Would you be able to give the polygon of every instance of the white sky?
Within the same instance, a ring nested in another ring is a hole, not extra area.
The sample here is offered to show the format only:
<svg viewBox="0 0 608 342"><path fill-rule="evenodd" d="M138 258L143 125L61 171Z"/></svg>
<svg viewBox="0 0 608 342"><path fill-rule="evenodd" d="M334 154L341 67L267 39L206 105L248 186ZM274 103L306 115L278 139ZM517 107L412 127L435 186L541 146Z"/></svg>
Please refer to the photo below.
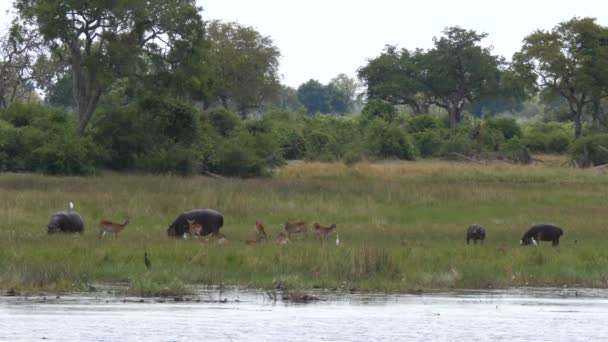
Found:
<svg viewBox="0 0 608 342"><path fill-rule="evenodd" d="M455 25L490 34L483 44L493 46L495 53L510 58L521 46L522 39L536 29L550 29L560 22L576 16L587 16L596 17L601 25L608 26L608 0L515 0L508 1L484 0L373 0L196 0L204 8L203 15L204 20L217 19L225 21L237 21L243 25L252 26L264 35L271 36L282 54L280 69L284 84L296 87L312 78L326 83L341 72L354 77L358 68L366 64L366 60L378 56L386 44L412 49L417 47L431 48L433 36L439 36L445 27ZM5 26L8 21L4 11L10 7L10 0L0 0L0 25Z"/></svg>

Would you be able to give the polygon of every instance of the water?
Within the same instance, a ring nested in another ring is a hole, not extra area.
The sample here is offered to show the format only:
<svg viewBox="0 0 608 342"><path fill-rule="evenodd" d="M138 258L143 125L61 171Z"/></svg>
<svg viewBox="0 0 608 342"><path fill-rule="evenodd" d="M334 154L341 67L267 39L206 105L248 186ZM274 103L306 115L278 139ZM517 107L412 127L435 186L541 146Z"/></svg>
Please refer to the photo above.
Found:
<svg viewBox="0 0 608 342"><path fill-rule="evenodd" d="M60 297L0 297L0 340L5 341L215 341L504 341L604 341L608 338L608 290L578 289L518 289L487 291L467 291L428 295L347 294L320 292L312 294L324 300L305 304L270 300L265 292L259 291L232 289L226 292L200 290L198 294L187 301L176 302L172 299L145 299L117 297L100 290L97 295L77 294Z"/></svg>

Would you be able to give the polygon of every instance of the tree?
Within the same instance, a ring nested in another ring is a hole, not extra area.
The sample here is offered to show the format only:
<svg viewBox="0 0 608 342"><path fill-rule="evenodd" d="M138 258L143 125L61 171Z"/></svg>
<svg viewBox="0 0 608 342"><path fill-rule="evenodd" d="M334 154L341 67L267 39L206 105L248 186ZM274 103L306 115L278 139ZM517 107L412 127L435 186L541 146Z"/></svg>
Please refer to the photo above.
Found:
<svg viewBox="0 0 608 342"><path fill-rule="evenodd" d="M327 86L328 95L331 107L334 112L341 114L345 114L352 111L358 87L359 87L356 81L345 74L340 74L332 79Z"/></svg>
<svg viewBox="0 0 608 342"><path fill-rule="evenodd" d="M170 59L172 48L187 49L200 43L203 37L203 22L194 0L125 0L121 1L89 0L56 1L50 0L15 0L14 5L20 18L38 31L54 53L59 54L66 50L66 56L60 56L70 67L73 79L73 93L78 131L83 134L97 106L100 96L116 77L133 74L145 69L143 55L165 58L168 64L178 63Z"/></svg>
<svg viewBox="0 0 608 342"><path fill-rule="evenodd" d="M307 82L299 86L297 90L297 95L299 100L306 108L307 114L323 113L327 113L331 112L331 107L325 86L316 80L311 79Z"/></svg>
<svg viewBox="0 0 608 342"><path fill-rule="evenodd" d="M450 127L455 128L462 118L462 113L466 105L474 102L495 90L499 85L503 61L500 57L492 55L489 48L484 48L478 45L483 38L487 37L486 33L479 34L473 30L466 30L459 27L451 27L444 30L444 37L433 39L435 47L424 53L420 50L411 58L418 59L421 70L420 74L420 81L423 85L424 92L432 103L446 110L448 114Z"/></svg>
<svg viewBox="0 0 608 342"><path fill-rule="evenodd" d="M214 69L212 80L214 96L227 110L232 103L244 119L250 110L259 108L264 100L279 94L281 89L278 72L280 52L270 37L264 36L251 27L243 26L237 23L223 23L215 19L207 27L210 63Z"/></svg>
<svg viewBox="0 0 608 342"><path fill-rule="evenodd" d="M568 21L560 23L550 31L537 30L525 38L523 48L513 56L513 67L523 79L529 79L537 85L537 89L553 94L558 94L567 101L575 127L574 135L577 139L581 135L583 115L587 106L593 103L599 111L601 100L608 96L608 29L597 24L594 18L574 18Z"/></svg>
<svg viewBox="0 0 608 342"><path fill-rule="evenodd" d="M39 37L33 32L29 31L19 23L15 22L8 33L0 38L0 109L6 108L11 103L19 99L23 99L31 96L34 88L33 84L34 79L33 68L37 54L41 52L41 43Z"/></svg>
<svg viewBox="0 0 608 342"><path fill-rule="evenodd" d="M411 52L406 49L397 50L395 46L387 45L381 55L373 59L368 60L368 64L358 70L358 76L366 88L366 95L369 100L382 100L397 105L406 105L410 107L415 114L428 113L430 103L422 94L424 90L420 77L420 60L416 57L423 53L419 50Z"/></svg>

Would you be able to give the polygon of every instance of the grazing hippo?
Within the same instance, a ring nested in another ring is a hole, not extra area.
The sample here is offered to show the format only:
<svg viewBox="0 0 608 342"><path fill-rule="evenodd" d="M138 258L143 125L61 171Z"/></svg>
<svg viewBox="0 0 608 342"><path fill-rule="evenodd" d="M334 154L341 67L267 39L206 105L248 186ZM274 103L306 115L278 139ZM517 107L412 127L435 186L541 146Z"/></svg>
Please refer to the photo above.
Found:
<svg viewBox="0 0 608 342"><path fill-rule="evenodd" d="M169 226L166 233L170 236L182 237L185 233L189 233L189 220L199 224L202 226L201 237L213 233L218 233L224 222L223 215L217 211L212 209L194 209L180 214Z"/></svg>
<svg viewBox="0 0 608 342"><path fill-rule="evenodd" d="M48 234L51 234L57 232L73 233L77 232L82 234L84 230L84 226L83 221L80 215L77 211L71 209L69 210L59 211L53 214L50 218L49 222L47 226L47 230Z"/></svg>
<svg viewBox="0 0 608 342"><path fill-rule="evenodd" d="M528 245L532 244L536 245L538 241L552 241L553 246L558 246L560 237L563 235L563 230L559 227L555 225L551 224L538 224L529 228L522 237L520 241L520 245Z"/></svg>
<svg viewBox="0 0 608 342"><path fill-rule="evenodd" d="M482 226L477 224L473 224L468 227L466 236L467 244L469 244L469 240L473 240L475 244L479 240L480 240L482 244L485 239L486 235L486 233L485 228Z"/></svg>

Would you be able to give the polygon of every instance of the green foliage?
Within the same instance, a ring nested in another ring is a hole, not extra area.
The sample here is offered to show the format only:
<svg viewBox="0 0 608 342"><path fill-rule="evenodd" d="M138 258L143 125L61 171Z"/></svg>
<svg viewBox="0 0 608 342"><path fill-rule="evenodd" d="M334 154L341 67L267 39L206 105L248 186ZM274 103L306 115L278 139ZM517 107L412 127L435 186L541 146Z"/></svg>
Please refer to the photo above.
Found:
<svg viewBox="0 0 608 342"><path fill-rule="evenodd" d="M375 118L379 118L387 122L395 121L398 115L396 108L391 104L383 101L373 100L369 100L363 109L362 114L362 118L365 120L372 120Z"/></svg>
<svg viewBox="0 0 608 342"><path fill-rule="evenodd" d="M306 152L305 157L309 160L332 161L339 159L340 153L340 148L334 136L319 129L315 129L305 136L305 144Z"/></svg>
<svg viewBox="0 0 608 342"><path fill-rule="evenodd" d="M196 174L200 169L200 160L198 151L193 147L189 147L179 144L169 143L169 144L151 149L136 157L135 164L136 169L156 174L175 174L184 176Z"/></svg>
<svg viewBox="0 0 608 342"><path fill-rule="evenodd" d="M572 129L570 125L554 122L534 122L525 126L523 138L524 143L532 152L555 153L565 153L572 142L572 136L568 131Z"/></svg>
<svg viewBox="0 0 608 342"><path fill-rule="evenodd" d="M419 153L410 136L407 135L404 129L396 125L392 125L380 119L374 119L365 129L365 135L366 145L369 151L370 156L378 158L395 158L407 160L413 160L417 157Z"/></svg>
<svg viewBox="0 0 608 342"><path fill-rule="evenodd" d="M251 177L268 175L271 169L283 164L283 159L279 150L279 146L273 138L271 133L263 132L251 132L246 129L241 129L233 134L226 140L219 145L219 151L217 160L215 164L210 166L211 170L220 174L230 176Z"/></svg>
<svg viewBox="0 0 608 342"><path fill-rule="evenodd" d="M442 146L443 142L442 136L439 132L430 130L428 131L424 131L412 134L415 144L419 152L421 157L433 157L438 155Z"/></svg>
<svg viewBox="0 0 608 342"><path fill-rule="evenodd" d="M521 128L515 119L506 117L497 117L485 120L485 126L488 128L494 129L502 133L504 139L508 140L513 138L522 136L522 132Z"/></svg>
<svg viewBox="0 0 608 342"><path fill-rule="evenodd" d="M608 164L608 134L599 134L595 135L580 138L573 143L570 149L570 154L573 160L575 160L580 166L585 167Z"/></svg>
<svg viewBox="0 0 608 342"><path fill-rule="evenodd" d="M530 152L523 142L517 137L507 141L501 145L500 149L500 153L502 157L517 163L523 164L527 164L531 163L532 159Z"/></svg>
<svg viewBox="0 0 608 342"><path fill-rule="evenodd" d="M239 126L241 122L241 118L235 113L223 108L215 108L209 109L202 113L202 120L206 120L214 129L224 137L228 136L231 132Z"/></svg>
<svg viewBox="0 0 608 342"><path fill-rule="evenodd" d="M105 156L104 151L97 146L90 137L83 137L78 134L73 120L68 113L57 109L52 109L36 104L22 104L16 103L0 113L0 168L7 171L32 171L53 174L76 175L93 173L100 162Z"/></svg>
<svg viewBox="0 0 608 342"><path fill-rule="evenodd" d="M407 118L406 128L409 133L418 133L430 130L436 130L443 127L443 126L438 119L432 116L428 115L414 115Z"/></svg>

